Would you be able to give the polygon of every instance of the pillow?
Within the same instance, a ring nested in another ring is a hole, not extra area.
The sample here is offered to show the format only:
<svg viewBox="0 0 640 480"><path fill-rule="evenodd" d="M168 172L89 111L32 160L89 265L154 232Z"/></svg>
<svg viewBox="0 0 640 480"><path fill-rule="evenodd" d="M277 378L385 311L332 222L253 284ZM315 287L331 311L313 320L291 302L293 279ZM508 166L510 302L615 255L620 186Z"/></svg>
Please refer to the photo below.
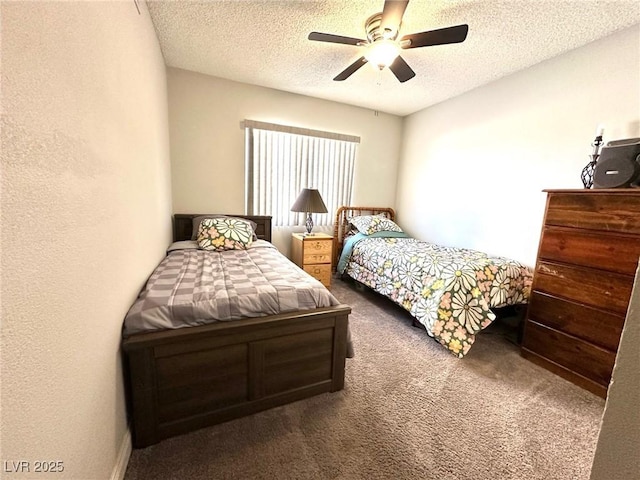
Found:
<svg viewBox="0 0 640 480"><path fill-rule="evenodd" d="M221 251L239 249L246 249L253 241L254 232L252 226L247 220L231 217L220 217L216 218L205 218L200 222L197 240L198 246L201 250Z"/></svg>
<svg viewBox="0 0 640 480"><path fill-rule="evenodd" d="M197 240L199 232L199 227L202 220L209 218L236 218L243 221L248 222L251 226L254 232L253 236L253 240L257 240L257 235L255 235L255 231L257 227L256 223L250 220L237 217L230 217L226 215L220 214L214 214L210 215L203 215L197 216L192 219L192 225L193 227L191 240Z"/></svg>
<svg viewBox="0 0 640 480"><path fill-rule="evenodd" d="M355 216L350 219L350 223L355 227L363 234L370 235L374 233L383 231L402 232L401 228L391 220L382 215L364 215L362 216Z"/></svg>

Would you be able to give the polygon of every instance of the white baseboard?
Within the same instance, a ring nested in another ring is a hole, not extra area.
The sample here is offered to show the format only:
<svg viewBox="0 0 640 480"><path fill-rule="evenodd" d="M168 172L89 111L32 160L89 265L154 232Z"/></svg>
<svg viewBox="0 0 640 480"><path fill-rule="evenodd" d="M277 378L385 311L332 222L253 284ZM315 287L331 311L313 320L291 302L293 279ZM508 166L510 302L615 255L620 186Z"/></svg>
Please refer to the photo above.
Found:
<svg viewBox="0 0 640 480"><path fill-rule="evenodd" d="M123 480L132 451L132 441L131 432L128 427L123 437L119 451L113 471L112 470L111 480Z"/></svg>

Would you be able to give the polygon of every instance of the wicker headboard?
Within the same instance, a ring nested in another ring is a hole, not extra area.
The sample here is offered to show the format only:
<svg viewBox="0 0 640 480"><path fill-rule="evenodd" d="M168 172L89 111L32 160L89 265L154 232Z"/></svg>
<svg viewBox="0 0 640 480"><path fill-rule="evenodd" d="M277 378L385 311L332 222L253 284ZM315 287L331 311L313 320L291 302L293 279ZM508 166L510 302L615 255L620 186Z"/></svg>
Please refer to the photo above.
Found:
<svg viewBox="0 0 640 480"><path fill-rule="evenodd" d="M203 215L216 215L214 214L174 214L173 233L174 241L189 240L191 239L193 228L192 222L193 218ZM271 216L257 216L233 214L224 214L227 215L251 220L257 224L256 231L257 238L271 242L271 235L272 231L271 226Z"/></svg>
<svg viewBox="0 0 640 480"><path fill-rule="evenodd" d="M342 206L336 212L333 237L333 269L335 270L343 248L344 240L349 229L349 218L362 215L375 215L380 214L384 215L391 220L395 220L395 213L392 208L380 207L364 207Z"/></svg>

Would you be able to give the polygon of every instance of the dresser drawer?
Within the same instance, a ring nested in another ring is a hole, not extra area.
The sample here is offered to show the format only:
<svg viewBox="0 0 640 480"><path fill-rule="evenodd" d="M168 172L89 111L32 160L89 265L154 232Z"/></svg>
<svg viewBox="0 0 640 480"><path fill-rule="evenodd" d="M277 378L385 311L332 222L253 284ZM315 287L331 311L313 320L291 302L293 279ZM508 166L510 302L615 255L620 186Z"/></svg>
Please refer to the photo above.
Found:
<svg viewBox="0 0 640 480"><path fill-rule="evenodd" d="M637 268L640 255L640 237L620 234L611 234L600 232L548 226L543 229L539 255L541 259L552 260L611 271L624 274L634 275Z"/></svg>
<svg viewBox="0 0 640 480"><path fill-rule="evenodd" d="M632 289L632 277L583 267L577 267L547 262L539 261L534 275L533 290L541 291L562 298L615 313L624 316L626 312Z"/></svg>
<svg viewBox="0 0 640 480"><path fill-rule="evenodd" d="M331 278L331 264L319 264L315 265L305 265L303 270L318 280L326 286L330 286Z"/></svg>
<svg viewBox="0 0 640 480"><path fill-rule="evenodd" d="M527 316L528 319L562 332L567 333L612 351L617 350L621 333L624 323L624 317L561 299L535 290L530 298Z"/></svg>
<svg viewBox="0 0 640 480"><path fill-rule="evenodd" d="M526 321L522 347L595 382L607 388L610 380L616 354L607 350L600 348L579 339L562 333L531 321Z"/></svg>
<svg viewBox="0 0 640 480"><path fill-rule="evenodd" d="M615 193L601 193L595 190L572 193L549 193L545 221L546 225L554 225L617 232L624 232L634 234L640 234L640 195L623 192Z"/></svg>

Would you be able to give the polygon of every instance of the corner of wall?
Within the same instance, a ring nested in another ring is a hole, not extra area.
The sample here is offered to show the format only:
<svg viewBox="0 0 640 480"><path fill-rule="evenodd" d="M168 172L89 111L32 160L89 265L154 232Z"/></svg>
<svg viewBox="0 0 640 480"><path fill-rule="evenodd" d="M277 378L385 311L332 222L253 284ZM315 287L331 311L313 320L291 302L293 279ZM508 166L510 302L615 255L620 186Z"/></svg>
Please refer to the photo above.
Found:
<svg viewBox="0 0 640 480"><path fill-rule="evenodd" d="M132 451L132 442L131 431L129 427L127 428L121 442L120 447L110 479L113 480L123 480L125 475L128 464Z"/></svg>

